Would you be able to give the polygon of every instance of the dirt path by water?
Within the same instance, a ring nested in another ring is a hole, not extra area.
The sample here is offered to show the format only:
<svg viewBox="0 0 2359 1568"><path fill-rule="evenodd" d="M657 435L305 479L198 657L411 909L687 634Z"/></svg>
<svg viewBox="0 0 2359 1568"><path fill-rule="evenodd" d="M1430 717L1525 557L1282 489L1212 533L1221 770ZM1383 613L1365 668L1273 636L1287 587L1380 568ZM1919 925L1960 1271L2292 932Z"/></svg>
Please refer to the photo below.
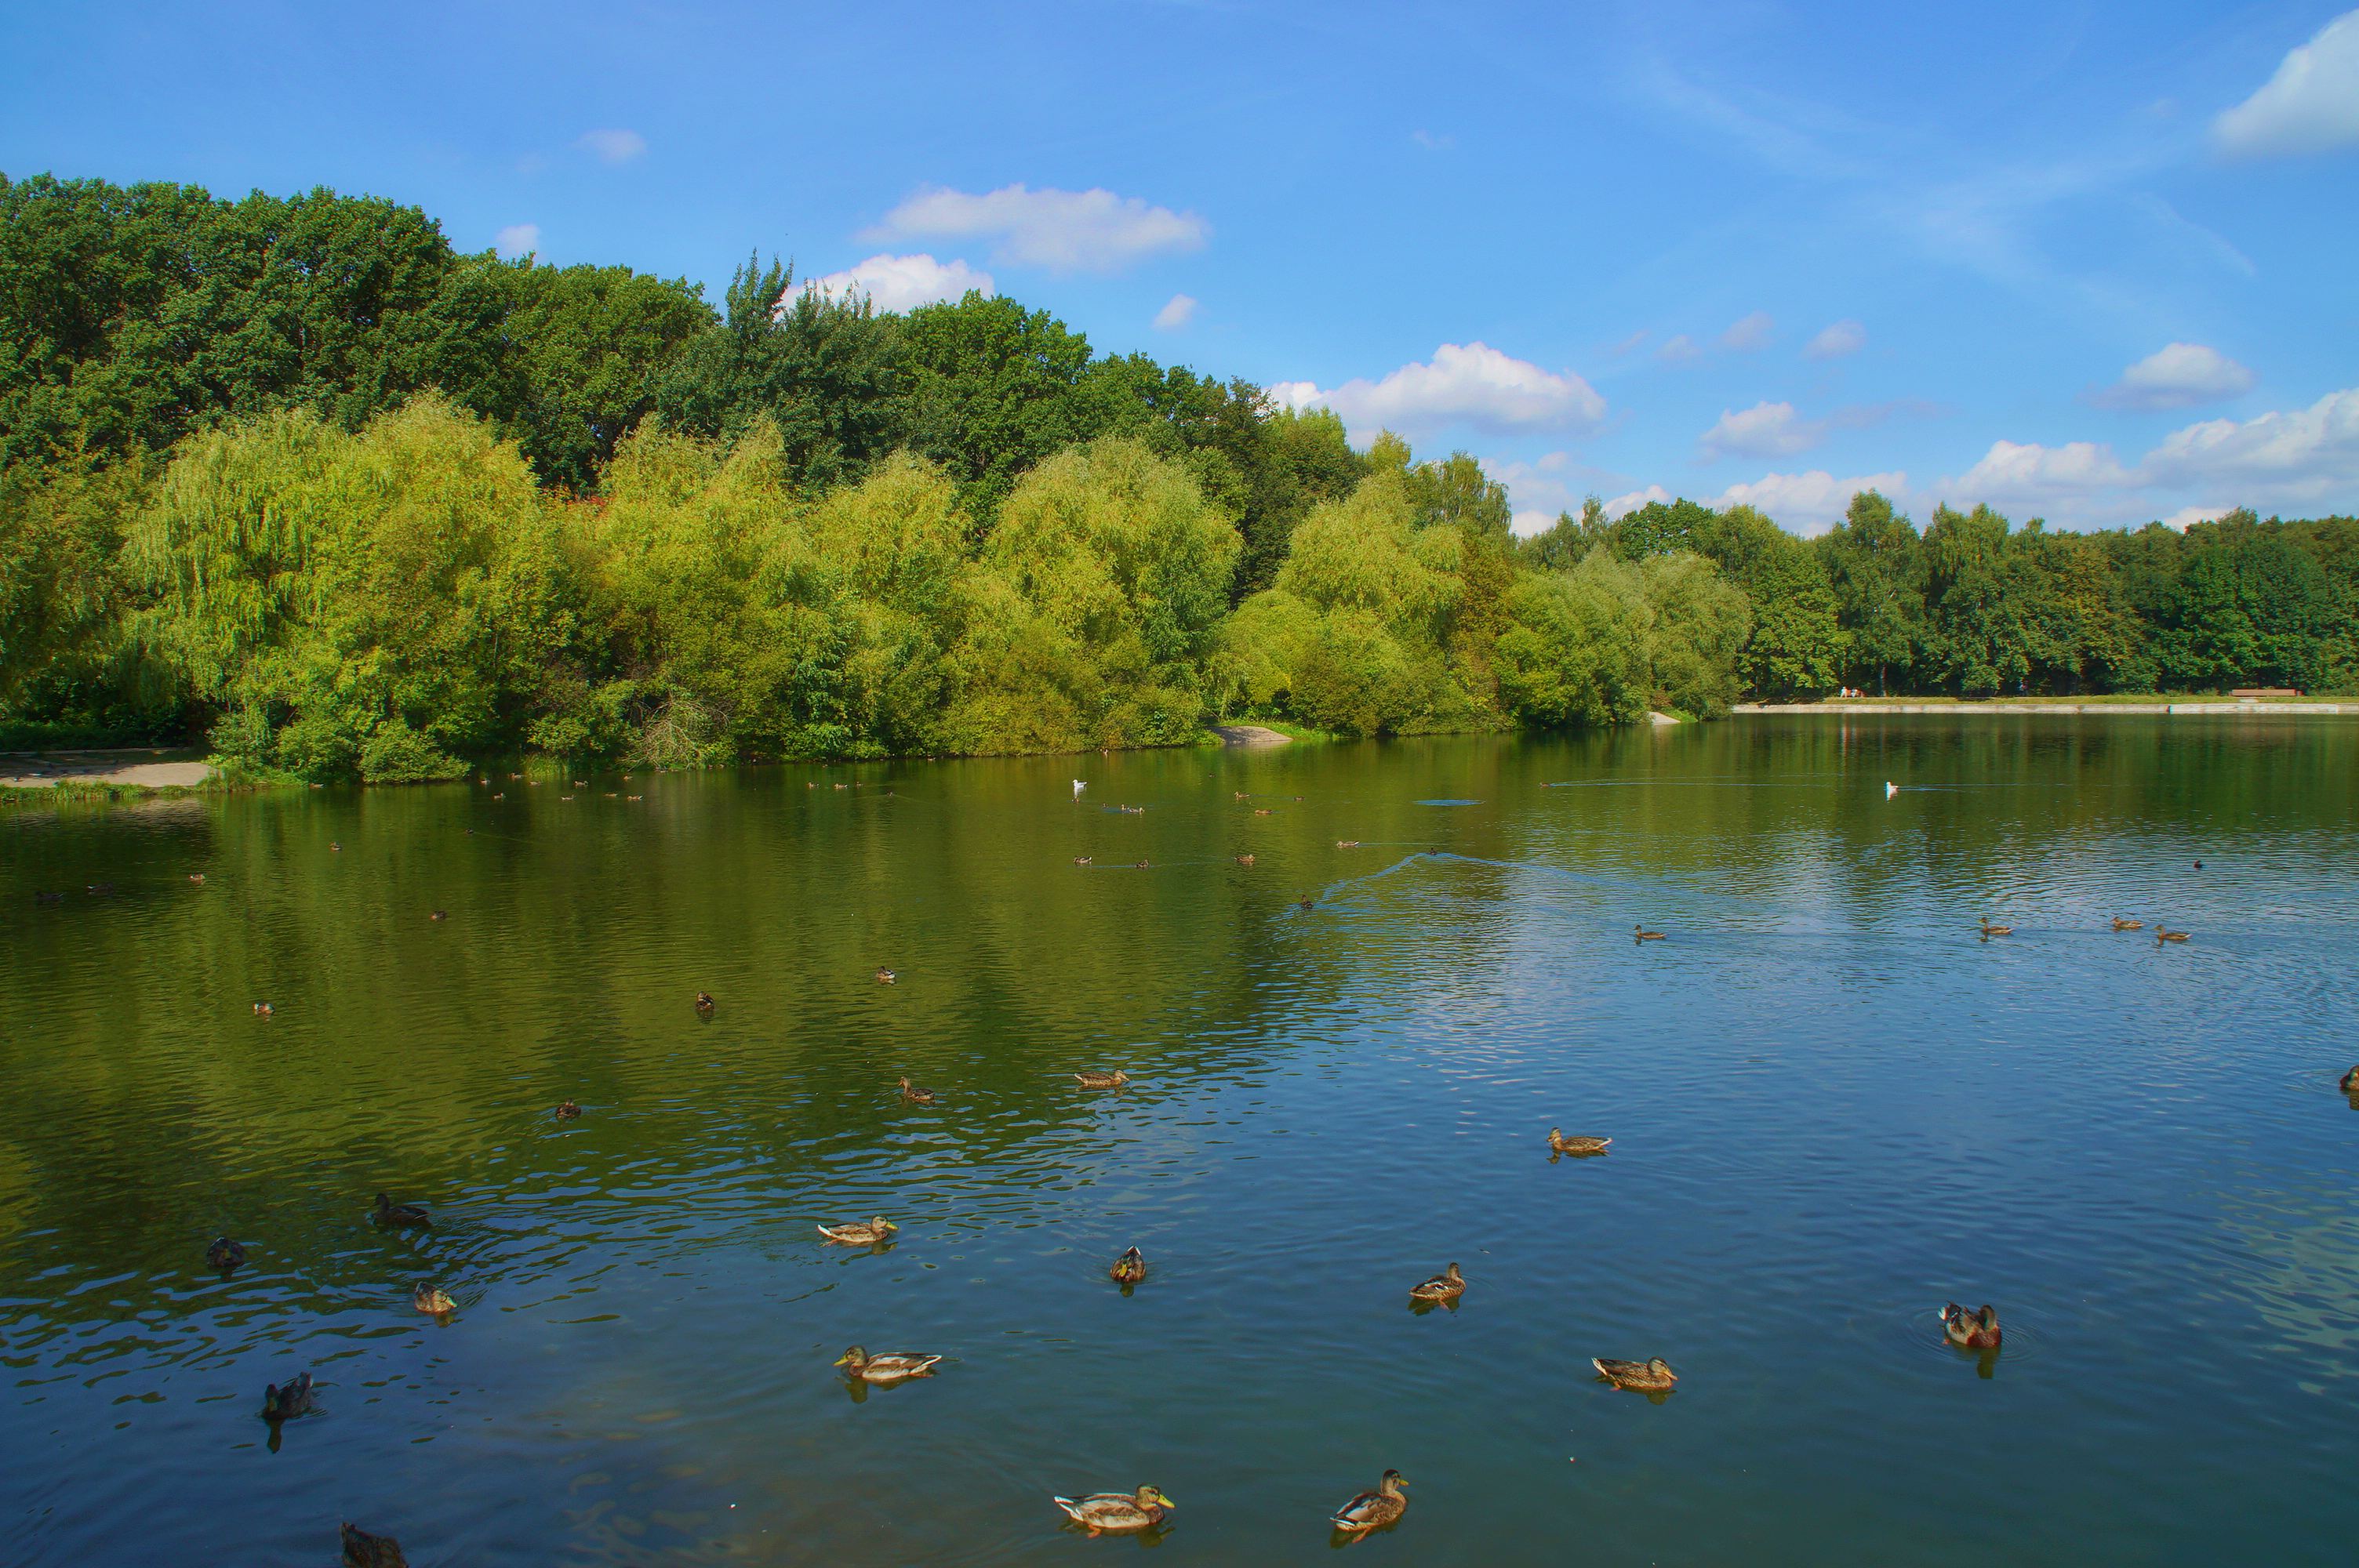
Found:
<svg viewBox="0 0 2359 1568"><path fill-rule="evenodd" d="M213 775L212 766L191 753L158 748L0 753L0 787L45 787L65 783L135 785L152 788L201 786Z"/></svg>

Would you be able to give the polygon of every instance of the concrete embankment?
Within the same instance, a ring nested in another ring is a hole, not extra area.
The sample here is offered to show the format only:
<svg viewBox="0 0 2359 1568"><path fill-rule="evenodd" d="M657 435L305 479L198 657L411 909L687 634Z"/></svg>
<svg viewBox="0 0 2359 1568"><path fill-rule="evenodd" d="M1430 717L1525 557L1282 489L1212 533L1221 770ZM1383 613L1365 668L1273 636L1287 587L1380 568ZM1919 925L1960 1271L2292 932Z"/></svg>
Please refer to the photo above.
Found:
<svg viewBox="0 0 2359 1568"><path fill-rule="evenodd" d="M1734 705L1735 714L1832 714L1859 716L1888 714L1984 715L2000 717L2014 715L2227 716L2299 715L2359 716L2359 702L2213 700L2132 702L2011 701L1991 702L1833 702Z"/></svg>

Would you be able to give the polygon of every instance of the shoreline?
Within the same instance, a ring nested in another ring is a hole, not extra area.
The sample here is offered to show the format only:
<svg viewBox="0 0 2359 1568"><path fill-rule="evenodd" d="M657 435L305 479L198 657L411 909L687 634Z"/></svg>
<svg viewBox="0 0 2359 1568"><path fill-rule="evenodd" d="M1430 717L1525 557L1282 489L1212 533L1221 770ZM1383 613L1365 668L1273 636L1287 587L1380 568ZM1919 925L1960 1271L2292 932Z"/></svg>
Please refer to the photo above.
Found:
<svg viewBox="0 0 2359 1568"><path fill-rule="evenodd" d="M1771 704L1735 704L1731 716L1818 714L1858 716L1883 714L2005 716L2008 715L2249 716L2267 714L2359 717L2359 701L2262 699L2134 700L2003 699L1984 701L1906 699Z"/></svg>

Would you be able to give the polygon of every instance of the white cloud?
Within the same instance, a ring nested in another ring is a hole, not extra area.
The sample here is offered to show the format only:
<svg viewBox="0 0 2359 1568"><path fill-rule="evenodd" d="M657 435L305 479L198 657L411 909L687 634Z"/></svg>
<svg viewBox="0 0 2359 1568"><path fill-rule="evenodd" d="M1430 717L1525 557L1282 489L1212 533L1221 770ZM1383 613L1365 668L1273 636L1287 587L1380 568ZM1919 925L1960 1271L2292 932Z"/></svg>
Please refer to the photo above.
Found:
<svg viewBox="0 0 2359 1568"><path fill-rule="evenodd" d="M2323 152L2359 145L2359 10L2334 18L2307 43L2289 50L2270 80L2245 101L2216 116L2212 128L2214 140L2224 152L2240 157L2285 156Z"/></svg>
<svg viewBox="0 0 2359 1568"><path fill-rule="evenodd" d="M2182 533L2190 526L2198 523L2215 521L2228 514L2231 508L2190 506L2181 509L2169 516L2160 519L2165 526Z"/></svg>
<svg viewBox="0 0 2359 1568"><path fill-rule="evenodd" d="M1659 484L1649 484L1642 489L1617 495L1603 503L1603 510L1610 518L1617 519L1640 507L1654 503L1668 503L1674 497Z"/></svg>
<svg viewBox="0 0 2359 1568"><path fill-rule="evenodd" d="M1184 326L1192 319L1200 303L1195 297L1184 293L1177 293L1158 311L1152 321L1153 328L1161 330L1175 330Z"/></svg>
<svg viewBox="0 0 2359 1568"><path fill-rule="evenodd" d="M971 290L988 297L996 292L992 276L957 259L943 264L929 254L896 254L887 253L872 256L847 269L808 280L802 287L839 297L864 294L879 311L905 311L939 301L958 299Z"/></svg>
<svg viewBox="0 0 2359 1568"><path fill-rule="evenodd" d="M643 156L648 150L646 139L636 131L621 128L594 129L580 136L578 144L609 164L623 164Z"/></svg>
<svg viewBox="0 0 2359 1568"><path fill-rule="evenodd" d="M2145 460L2144 469L2154 482L2196 486L2218 495L2225 492L2237 500L2329 503L2343 508L2359 497L2359 387L2329 394L2306 409L2288 413L2270 412L2244 422L2220 418L2189 426L2167 437Z"/></svg>
<svg viewBox="0 0 2359 1568"><path fill-rule="evenodd" d="M1775 322L1767 312L1756 310L1734 322L1724 331L1720 340L1722 346L1734 351L1753 351L1767 346L1774 331Z"/></svg>
<svg viewBox="0 0 2359 1568"><path fill-rule="evenodd" d="M1648 329L1638 329L1608 348L1607 352L1616 358L1625 356L1639 348L1649 335Z"/></svg>
<svg viewBox="0 0 2359 1568"><path fill-rule="evenodd" d="M2206 345L2174 342L2128 367L2115 384L2095 395L2091 400L2102 406L2147 410L2183 407L2238 395L2251 389L2256 380L2251 370Z"/></svg>
<svg viewBox="0 0 2359 1568"><path fill-rule="evenodd" d="M1210 235L1210 224L1196 213L1177 211L1100 189L1080 191L1031 188L1018 182L981 195L943 188L923 188L897 206L864 236L874 240L927 237L992 240L994 260L1060 271L1112 271L1154 254L1201 250Z"/></svg>
<svg viewBox="0 0 2359 1568"><path fill-rule="evenodd" d="M1667 363L1682 363L1693 361L1701 356L1701 348L1687 334L1679 334L1668 340L1658 348L1656 355L1658 360Z"/></svg>
<svg viewBox="0 0 2359 1568"><path fill-rule="evenodd" d="M495 237L495 248L501 255L511 258L537 252L541 232L536 224L527 222L509 225L499 230Z"/></svg>
<svg viewBox="0 0 2359 1568"><path fill-rule="evenodd" d="M1465 345L1441 344L1430 362L1408 363L1375 382L1357 378L1328 391L1306 382L1279 383L1266 389L1274 401L1297 408L1322 405L1340 415L1357 439L1385 427L1409 436L1460 425L1492 433L1592 427L1604 418L1605 402L1581 376L1570 371L1553 373L1476 341Z"/></svg>
<svg viewBox="0 0 2359 1568"><path fill-rule="evenodd" d="M1766 473L1760 480L1731 485L1712 504L1723 509L1740 504L1753 506L1791 531L1807 535L1823 532L1844 514L1854 493L1874 489L1898 502L1908 494L1908 476L1901 470L1839 478L1823 470L1793 474Z"/></svg>
<svg viewBox="0 0 2359 1568"><path fill-rule="evenodd" d="M2109 446L2079 440L2054 447L2000 439L1962 476L1945 482L1945 491L1967 504L1981 503L2032 506L2036 511L2058 500L2075 500L2136 483L2136 476L2119 463Z"/></svg>
<svg viewBox="0 0 2359 1568"><path fill-rule="evenodd" d="M1412 133L1411 139L1419 146L1430 151L1440 151L1451 149L1456 145L1454 136L1447 134L1436 135L1422 128Z"/></svg>
<svg viewBox="0 0 2359 1568"><path fill-rule="evenodd" d="M1859 351L1865 345L1867 335L1863 324L1855 319L1845 319L1830 324L1814 336L1803 349L1805 358L1819 360L1844 357Z"/></svg>
<svg viewBox="0 0 2359 1568"><path fill-rule="evenodd" d="M1827 421L1803 419L1789 402L1769 403L1765 401L1743 412L1723 411L1717 422L1699 438L1704 452L1710 459L1735 455L1773 458L1796 454L1819 445L1826 436Z"/></svg>

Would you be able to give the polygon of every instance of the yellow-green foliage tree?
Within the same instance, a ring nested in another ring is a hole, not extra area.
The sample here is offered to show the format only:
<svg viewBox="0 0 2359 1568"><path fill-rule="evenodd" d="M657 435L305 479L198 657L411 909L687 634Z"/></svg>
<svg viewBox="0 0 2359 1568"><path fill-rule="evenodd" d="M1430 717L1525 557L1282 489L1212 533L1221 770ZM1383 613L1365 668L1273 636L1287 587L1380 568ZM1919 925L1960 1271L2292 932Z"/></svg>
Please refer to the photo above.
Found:
<svg viewBox="0 0 2359 1568"><path fill-rule="evenodd" d="M1188 470L1129 438L1103 438L1053 457L1020 479L1001 506L996 527L963 584L965 632L954 654L956 687L945 721L946 744L966 752L1060 750L1094 745L1179 743L1195 737L1207 712L1209 669L1242 542L1232 518L1206 502Z"/></svg>
<svg viewBox="0 0 2359 1568"><path fill-rule="evenodd" d="M1465 597L1466 541L1453 524L1418 527L1407 477L1398 464L1382 465L1346 499L1316 506L1295 529L1289 554L1272 588L1245 600L1227 627L1225 664L1237 697L1251 710L1278 712L1340 733L1372 735L1482 724L1490 715L1453 677L1444 644Z"/></svg>
<svg viewBox="0 0 2359 1568"><path fill-rule="evenodd" d="M179 447L155 501L135 523L125 554L136 579L155 600L135 628L200 700L223 713L213 732L217 751L237 762L318 777L352 774L386 782L451 776L464 770L459 755L506 741L574 638L576 611L554 519L521 455L476 417L429 396L348 433L299 410L190 438Z"/></svg>

